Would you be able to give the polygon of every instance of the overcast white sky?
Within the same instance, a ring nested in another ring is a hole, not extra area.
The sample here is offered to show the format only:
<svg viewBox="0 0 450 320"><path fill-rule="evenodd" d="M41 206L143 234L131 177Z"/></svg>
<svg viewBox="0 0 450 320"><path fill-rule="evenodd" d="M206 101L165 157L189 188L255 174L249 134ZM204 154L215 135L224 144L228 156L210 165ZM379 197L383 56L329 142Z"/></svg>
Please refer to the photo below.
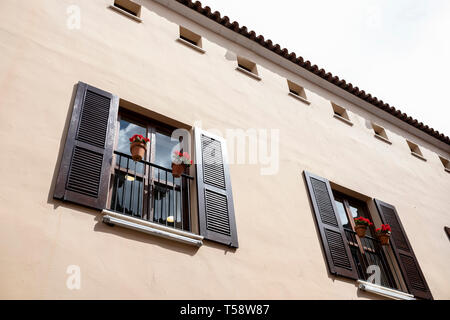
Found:
<svg viewBox="0 0 450 320"><path fill-rule="evenodd" d="M218 11L257 33L304 58L360 88L446 135L450 135L450 0L444 0L265 0L201 0L203 6L209 5L213 11Z"/></svg>

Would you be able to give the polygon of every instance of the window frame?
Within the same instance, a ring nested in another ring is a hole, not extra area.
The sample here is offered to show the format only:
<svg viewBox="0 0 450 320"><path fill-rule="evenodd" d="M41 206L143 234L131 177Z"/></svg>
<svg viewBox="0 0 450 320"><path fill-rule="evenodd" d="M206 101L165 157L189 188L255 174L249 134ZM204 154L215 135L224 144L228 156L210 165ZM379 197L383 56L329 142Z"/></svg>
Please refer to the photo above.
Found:
<svg viewBox="0 0 450 320"><path fill-rule="evenodd" d="M181 180L180 182L184 186L172 183L169 178L165 179L158 176L158 178L153 177L153 173L148 171L147 166L144 165L144 171L140 173L124 169L117 162L117 155L113 152L117 150L120 132L120 124L121 120L128 120L131 122L136 123L146 128L146 137L151 139L143 160L150 163L155 159L156 151L156 134L157 132L171 136L170 135L176 128L170 125L162 123L154 119L149 118L127 109L119 105L114 140L112 163L110 175L110 181L107 199L107 208L111 208L113 202L113 198L115 183L115 177L118 172L128 175L131 174L142 179L143 186L142 209L142 215L138 218L151 222L160 223L154 220L155 216L155 207L153 203L154 199L148 191L144 193L144 190L155 189L156 186L174 187L176 191L186 190L186 181ZM191 220L192 211L189 207L192 201L189 195L184 192L181 194L182 214L186 216L183 221L182 231L193 232ZM185 229L186 218L189 220L189 229ZM185 168L185 174L190 175L190 168ZM152 208L148 209L149 203ZM148 170L156 170L151 168Z"/></svg>

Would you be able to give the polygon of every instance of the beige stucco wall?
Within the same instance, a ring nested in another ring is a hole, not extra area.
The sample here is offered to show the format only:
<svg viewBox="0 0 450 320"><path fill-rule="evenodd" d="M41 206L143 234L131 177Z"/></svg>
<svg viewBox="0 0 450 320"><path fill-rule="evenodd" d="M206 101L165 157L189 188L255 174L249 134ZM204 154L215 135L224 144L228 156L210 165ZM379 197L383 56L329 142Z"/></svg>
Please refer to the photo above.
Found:
<svg viewBox="0 0 450 320"><path fill-rule="evenodd" d="M441 150L282 68L150 1L144 1L141 16L143 23L138 23L108 8L113 0L1 0L0 9L0 298L127 298L140 299L219 298L335 299L378 298L358 291L354 282L331 277L327 270L301 172L307 170L369 197L373 197L395 205L434 297L440 299L450 299L450 262L449 241L442 228L450 225L450 174L445 172L437 154L450 158L450 150ZM280 130L280 165L278 174L262 176L259 165L234 165L230 167L240 248L236 251L208 242L198 250L170 241L128 230L104 225L96 211L52 200L52 195L65 135L75 85L79 80L116 94L122 98L189 125L201 121L203 129L251 128ZM202 35L204 55L176 41L180 24ZM257 62L260 82L235 70L237 53ZM307 105L287 95L286 77L304 86L311 105ZM66 26L68 6L73 4L81 7L81 30L69 30ZM81 266L81 290L68 290L66 269L70 265ZM354 125L350 126L332 117L330 99L347 108ZM392 146L373 137L370 120L385 127ZM405 138L418 142L427 161L419 160L410 154Z"/></svg>

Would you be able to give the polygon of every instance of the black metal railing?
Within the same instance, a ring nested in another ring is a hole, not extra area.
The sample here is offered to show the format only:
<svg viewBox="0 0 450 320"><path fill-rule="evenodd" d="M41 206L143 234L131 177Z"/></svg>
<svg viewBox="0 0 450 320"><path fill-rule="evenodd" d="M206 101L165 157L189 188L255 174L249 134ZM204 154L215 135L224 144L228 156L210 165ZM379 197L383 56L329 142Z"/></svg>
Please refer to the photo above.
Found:
<svg viewBox="0 0 450 320"><path fill-rule="evenodd" d="M352 254L360 279L367 280L370 275L367 272L369 265L375 265L379 267L381 273L380 275L381 285L387 287L394 289L399 289L394 279L394 275L398 278L396 271L389 255L384 252L383 247L380 243L379 240L369 235L359 239L363 249L363 254L359 249L359 245L355 231L344 228L345 234L351 248Z"/></svg>
<svg viewBox="0 0 450 320"><path fill-rule="evenodd" d="M112 189L110 203L110 209L113 211L178 229L187 231L191 231L191 219L190 186L194 178L184 173L178 179L172 175L172 170L143 160L138 162L132 160L131 156L114 150L115 157L114 173L111 179Z"/></svg>

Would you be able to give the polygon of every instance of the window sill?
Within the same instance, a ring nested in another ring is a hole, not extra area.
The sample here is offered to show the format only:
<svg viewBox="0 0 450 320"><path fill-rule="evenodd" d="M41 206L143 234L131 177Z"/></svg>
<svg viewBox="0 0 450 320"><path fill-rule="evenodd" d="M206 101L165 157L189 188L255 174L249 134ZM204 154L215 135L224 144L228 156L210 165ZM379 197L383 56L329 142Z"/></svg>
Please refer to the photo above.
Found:
<svg viewBox="0 0 450 320"><path fill-rule="evenodd" d="M376 138L389 144L392 144L392 142L384 137L380 135L376 134L373 135L376 137Z"/></svg>
<svg viewBox="0 0 450 320"><path fill-rule="evenodd" d="M238 66L237 68L236 66L236 70L237 70L255 79L259 81L262 80L260 79L262 78L257 75L242 68Z"/></svg>
<svg viewBox="0 0 450 320"><path fill-rule="evenodd" d="M178 38L175 40L197 51L203 54L206 52L205 50L200 47L189 42L183 39L179 38Z"/></svg>
<svg viewBox="0 0 450 320"><path fill-rule="evenodd" d="M400 291L388 288L381 286L368 282L360 280L357 280L358 285L359 289L368 292L376 294L393 299L398 300L416 300L413 295Z"/></svg>
<svg viewBox="0 0 450 320"><path fill-rule="evenodd" d="M109 8L124 15L129 18L134 20L140 23L142 22L142 19L123 10L113 5L110 5Z"/></svg>
<svg viewBox="0 0 450 320"><path fill-rule="evenodd" d="M427 161L427 159L420 155L414 152L411 152L412 155L424 161Z"/></svg>
<svg viewBox="0 0 450 320"><path fill-rule="evenodd" d="M168 227L151 222L142 220L108 210L104 209L102 212L103 216L103 222L123 227L145 233L168 239L187 244L199 247L203 245L203 236L197 235L193 233L175 229L170 227Z"/></svg>
<svg viewBox="0 0 450 320"><path fill-rule="evenodd" d="M293 97L309 105L311 104L311 102L304 98L291 92L289 92L288 95Z"/></svg>
<svg viewBox="0 0 450 320"><path fill-rule="evenodd" d="M353 126L353 122L352 122L349 120L341 116L339 116L335 114L334 115L333 114L334 118L338 119L351 126Z"/></svg>

